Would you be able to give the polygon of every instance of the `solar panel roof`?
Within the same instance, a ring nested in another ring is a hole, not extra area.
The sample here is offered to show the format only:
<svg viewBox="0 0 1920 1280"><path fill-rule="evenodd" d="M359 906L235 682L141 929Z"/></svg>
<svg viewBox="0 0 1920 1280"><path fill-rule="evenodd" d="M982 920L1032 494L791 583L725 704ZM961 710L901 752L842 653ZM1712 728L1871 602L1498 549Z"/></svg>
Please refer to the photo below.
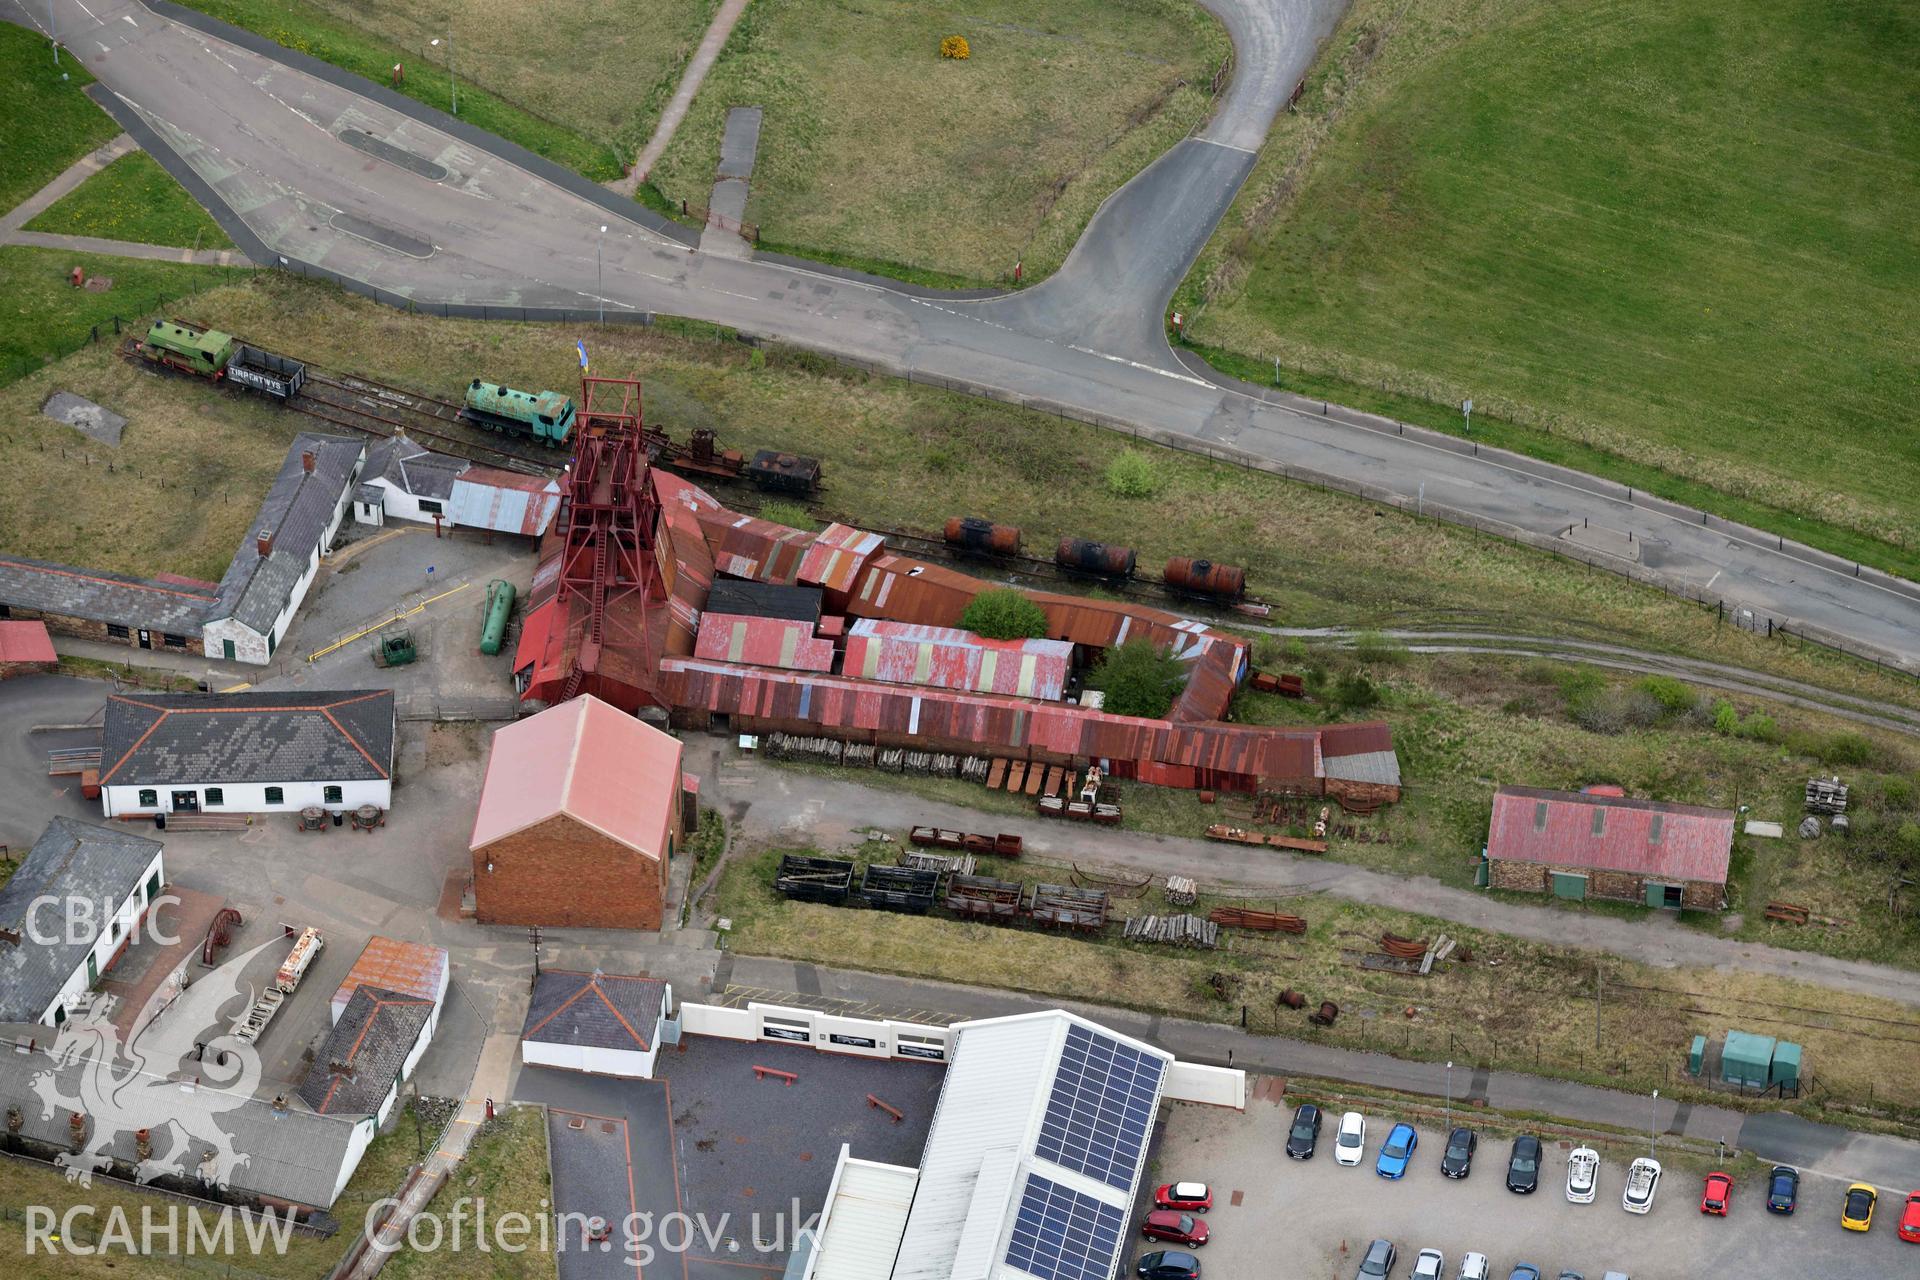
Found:
<svg viewBox="0 0 1920 1280"><path fill-rule="evenodd" d="M1018 1207L1006 1255L1007 1264L1042 1280L1109 1280L1124 1223L1123 1211L1036 1174L1030 1176Z"/></svg>
<svg viewBox="0 0 1920 1280"><path fill-rule="evenodd" d="M1076 1024L1070 1026L1036 1146L1036 1155L1125 1191L1130 1188L1148 1142L1164 1067L1163 1061Z"/></svg>

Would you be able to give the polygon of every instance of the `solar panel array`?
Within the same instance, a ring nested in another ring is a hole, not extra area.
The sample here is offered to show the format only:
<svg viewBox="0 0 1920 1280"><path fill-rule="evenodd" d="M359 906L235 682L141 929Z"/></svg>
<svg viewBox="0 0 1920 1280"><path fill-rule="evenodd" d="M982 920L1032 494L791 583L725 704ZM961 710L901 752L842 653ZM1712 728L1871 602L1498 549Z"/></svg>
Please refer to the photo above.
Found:
<svg viewBox="0 0 1920 1280"><path fill-rule="evenodd" d="M1042 1280L1110 1280L1124 1224L1124 1211L1035 1174L1030 1175L1016 1214L1006 1257L1007 1264Z"/></svg>
<svg viewBox="0 0 1920 1280"><path fill-rule="evenodd" d="M1075 1024L1070 1026L1035 1150L1040 1157L1095 1178L1123 1191L1130 1188L1147 1146L1164 1066L1162 1060Z"/></svg>

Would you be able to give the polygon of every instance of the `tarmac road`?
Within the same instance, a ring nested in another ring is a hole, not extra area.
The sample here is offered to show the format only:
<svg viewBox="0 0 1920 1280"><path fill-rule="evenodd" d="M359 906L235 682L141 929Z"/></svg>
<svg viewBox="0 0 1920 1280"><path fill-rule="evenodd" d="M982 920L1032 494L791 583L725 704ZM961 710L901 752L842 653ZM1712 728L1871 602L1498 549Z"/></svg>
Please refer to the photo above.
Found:
<svg viewBox="0 0 1920 1280"><path fill-rule="evenodd" d="M1210 125L1167 153L1108 201L1057 278L1012 298L966 301L789 263L701 256L686 243L692 234L551 167L377 86L237 32L220 40L129 0L51 0L57 34L115 96L124 122L224 210L230 231L256 261L308 263L429 307L440 302L691 316L972 392L1051 409L1197 448L1610 564L1774 621L1920 669L1920 587L1769 542L1775 538L1655 506L1616 485L1294 397L1224 386L1181 365L1160 336L1159 317L1175 283L1244 178L1255 146L1339 11L1339 0L1212 0L1240 47L1237 75ZM0 15L44 30L45 8L0 0ZM607 223L603 273L596 270L597 227ZM1581 542L1558 542L1560 531L1578 528Z"/></svg>

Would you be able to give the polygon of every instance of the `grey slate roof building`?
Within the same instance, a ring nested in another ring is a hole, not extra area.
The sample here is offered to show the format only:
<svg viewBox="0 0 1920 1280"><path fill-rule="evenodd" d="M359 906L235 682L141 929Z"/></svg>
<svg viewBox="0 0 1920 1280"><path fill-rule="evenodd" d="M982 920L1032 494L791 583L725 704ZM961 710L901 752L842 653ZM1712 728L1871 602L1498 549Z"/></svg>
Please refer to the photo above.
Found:
<svg viewBox="0 0 1920 1280"><path fill-rule="evenodd" d="M521 1039L527 1041L609 1049L644 1051L653 1047L651 1040L663 1007L667 983L662 980L644 977L545 969L537 978Z"/></svg>
<svg viewBox="0 0 1920 1280"><path fill-rule="evenodd" d="M432 1000L363 985L356 989L296 1093L316 1114L352 1116L376 1114L401 1075L408 1056L435 1015Z"/></svg>
<svg viewBox="0 0 1920 1280"><path fill-rule="evenodd" d="M368 489L374 480L384 480L402 492L418 497L445 499L451 496L454 480L471 465L467 460L432 452L403 437L396 437L381 441L370 448L360 476L361 489Z"/></svg>
<svg viewBox="0 0 1920 1280"><path fill-rule="evenodd" d="M261 635L269 633L309 568L314 555L354 477L365 448L360 440L303 432L295 438L282 467L219 586L219 601L209 615L209 621L228 617ZM259 553L263 540L270 547L266 555Z"/></svg>
<svg viewBox="0 0 1920 1280"><path fill-rule="evenodd" d="M807 623L811 627L819 625L822 606L822 590L816 587L792 586L717 578L713 583L703 612L715 614L780 618Z"/></svg>
<svg viewBox="0 0 1920 1280"><path fill-rule="evenodd" d="M219 599L210 588L79 568L14 556L0 556L0 606L184 636L198 636L205 617Z"/></svg>
<svg viewBox="0 0 1920 1280"><path fill-rule="evenodd" d="M142 1070L128 1075L122 1066L115 1071L126 1079L115 1091L114 1105L121 1121L108 1153L129 1165L136 1163L135 1134L142 1127L153 1133L157 1158L169 1155L165 1135L171 1123L196 1136L216 1129L230 1137L234 1153L247 1157L233 1172L230 1189L314 1208L329 1208L346 1173L357 1123L354 1119L274 1106L268 1099L250 1098L240 1101L215 1088L182 1089L179 1080ZM58 1106L47 1116L34 1082L38 1074L49 1071L54 1094L64 1098L86 1098L82 1083L98 1068L90 1055L59 1063L42 1051L9 1058L9 1069L0 1072L0 1108L19 1107L24 1137L65 1149L70 1140L68 1113ZM199 1152L209 1147L205 1141L194 1141L192 1154L181 1162L189 1177L196 1171Z"/></svg>
<svg viewBox="0 0 1920 1280"><path fill-rule="evenodd" d="M37 1022L86 960L95 939L69 939L64 912L41 908L36 919L28 920L35 904L48 900L89 902L96 912L116 910L136 889L162 847L161 843L129 831L57 817L50 822L19 867L0 890L0 1022ZM54 941L35 941L35 933Z"/></svg>
<svg viewBox="0 0 1920 1280"><path fill-rule="evenodd" d="M391 779L395 731L395 699L391 690L303 692L263 691L223 694L115 694L108 699L104 727L101 781L103 785L207 785L317 781L336 782Z"/></svg>

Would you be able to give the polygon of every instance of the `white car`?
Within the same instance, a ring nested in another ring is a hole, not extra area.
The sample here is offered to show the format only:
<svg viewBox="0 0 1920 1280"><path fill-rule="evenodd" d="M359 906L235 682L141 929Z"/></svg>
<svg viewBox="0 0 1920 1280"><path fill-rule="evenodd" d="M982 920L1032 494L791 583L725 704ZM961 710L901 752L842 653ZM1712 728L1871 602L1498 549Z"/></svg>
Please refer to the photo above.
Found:
<svg viewBox="0 0 1920 1280"><path fill-rule="evenodd" d="M1595 1201L1597 1190L1597 1178L1600 1161L1598 1154L1592 1148L1580 1147L1571 1152L1568 1158L1566 1186L1566 1197L1571 1203L1586 1204Z"/></svg>
<svg viewBox="0 0 1920 1280"><path fill-rule="evenodd" d="M1334 1148L1335 1163L1345 1166L1358 1166L1362 1161L1364 1153L1366 1123L1363 1115L1355 1110L1343 1114L1339 1123Z"/></svg>
<svg viewBox="0 0 1920 1280"><path fill-rule="evenodd" d="M1491 1268L1487 1255L1475 1252L1469 1252L1463 1258L1457 1280L1489 1280Z"/></svg>
<svg viewBox="0 0 1920 1280"><path fill-rule="evenodd" d="M1421 1250L1417 1256L1408 1280L1443 1280L1444 1262L1443 1254L1437 1249L1428 1248Z"/></svg>
<svg viewBox="0 0 1920 1280"><path fill-rule="evenodd" d="M1630 1213L1645 1214L1649 1212L1654 1201L1662 1170L1660 1163L1652 1157L1640 1157L1635 1160L1630 1168L1623 1196L1623 1208Z"/></svg>

